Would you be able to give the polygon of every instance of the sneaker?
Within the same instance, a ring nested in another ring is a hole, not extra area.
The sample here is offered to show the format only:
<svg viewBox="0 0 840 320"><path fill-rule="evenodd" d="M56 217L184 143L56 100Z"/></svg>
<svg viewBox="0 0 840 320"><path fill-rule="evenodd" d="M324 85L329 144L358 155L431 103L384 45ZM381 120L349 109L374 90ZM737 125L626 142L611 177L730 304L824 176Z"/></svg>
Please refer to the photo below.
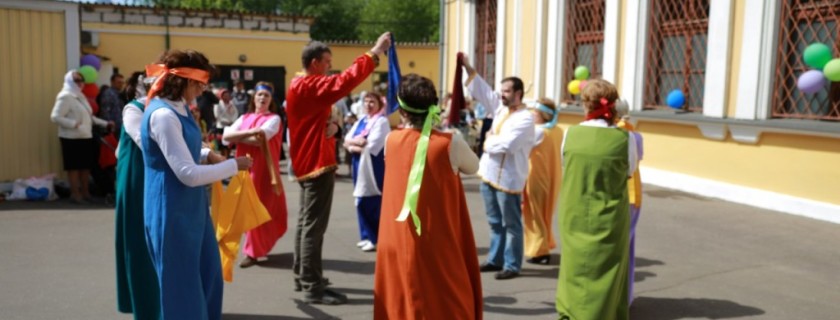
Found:
<svg viewBox="0 0 840 320"><path fill-rule="evenodd" d="M368 240L363 240L359 242L355 245L360 248L361 248L368 244L369 243L371 242Z"/></svg>
<svg viewBox="0 0 840 320"><path fill-rule="evenodd" d="M376 245L371 242L368 242L360 249L364 252L371 252L376 250Z"/></svg>
<svg viewBox="0 0 840 320"><path fill-rule="evenodd" d="M480 272L495 272L502 271L503 268L486 262L480 265Z"/></svg>
<svg viewBox="0 0 840 320"><path fill-rule="evenodd" d="M338 305L347 303L348 299L346 295L337 292L329 289L324 289L323 291L317 292L307 292L304 297L304 302L310 304Z"/></svg>

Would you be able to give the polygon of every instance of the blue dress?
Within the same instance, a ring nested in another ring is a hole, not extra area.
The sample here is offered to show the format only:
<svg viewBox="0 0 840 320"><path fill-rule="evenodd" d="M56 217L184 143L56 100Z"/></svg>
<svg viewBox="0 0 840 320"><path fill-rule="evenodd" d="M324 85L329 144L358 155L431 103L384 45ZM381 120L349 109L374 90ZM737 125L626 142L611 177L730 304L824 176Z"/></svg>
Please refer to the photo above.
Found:
<svg viewBox="0 0 840 320"><path fill-rule="evenodd" d="M141 141L144 147L145 177L145 219L146 237L160 287L162 318L168 320L192 319L213 320L221 319L223 285L219 252L209 212L208 196L204 186L190 187L180 182L167 162L159 146L150 136L149 125L151 116L157 109L168 108L176 114L182 127L183 137L196 164L200 160L201 141L200 128L191 117L181 115L161 99L155 98L148 104L141 126Z"/></svg>
<svg viewBox="0 0 840 320"><path fill-rule="evenodd" d="M361 240L367 240L374 244L377 244L381 205L382 200L381 195L373 196L358 197L356 200L357 215ZM384 150L377 155L371 155L372 165L377 187L382 190L384 179L385 164L384 163ZM361 158L361 154L353 153L351 157L352 175L354 186L357 182L359 165ZM364 130L370 120L368 117L362 118L353 135L354 137L360 135Z"/></svg>

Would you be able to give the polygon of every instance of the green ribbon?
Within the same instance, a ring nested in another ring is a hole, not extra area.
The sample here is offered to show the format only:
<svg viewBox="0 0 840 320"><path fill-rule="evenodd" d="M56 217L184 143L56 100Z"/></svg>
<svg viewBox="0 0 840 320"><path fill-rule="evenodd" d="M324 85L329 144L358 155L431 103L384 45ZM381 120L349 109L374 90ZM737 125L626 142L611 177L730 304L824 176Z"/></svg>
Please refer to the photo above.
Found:
<svg viewBox="0 0 840 320"><path fill-rule="evenodd" d="M432 127L440 121L440 110L439 106L435 105L430 106L428 110L422 110L413 108L405 104L399 97L398 101L401 108L412 113L419 113L428 112L422 129L420 138L418 142L409 176L404 202L400 213L396 220L401 222L406 220L409 215L411 216L415 226L417 235L421 236L421 222L416 212L417 206L422 180L424 173L428 149Z"/></svg>

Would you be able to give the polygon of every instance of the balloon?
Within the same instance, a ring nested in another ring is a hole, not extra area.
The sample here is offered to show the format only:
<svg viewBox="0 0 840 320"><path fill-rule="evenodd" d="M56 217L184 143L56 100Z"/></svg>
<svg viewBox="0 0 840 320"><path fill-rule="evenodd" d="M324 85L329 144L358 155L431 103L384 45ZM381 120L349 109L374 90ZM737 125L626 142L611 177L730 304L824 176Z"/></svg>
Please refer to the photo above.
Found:
<svg viewBox="0 0 840 320"><path fill-rule="evenodd" d="M99 71L101 67L101 63L100 59L96 56L92 54L87 54L81 58L81 62L80 65L83 66L91 66L97 70L98 71Z"/></svg>
<svg viewBox="0 0 840 320"><path fill-rule="evenodd" d="M803 55L804 61L807 65L816 69L822 70L827 63L832 59L832 51L830 47L822 43L813 43L806 48Z"/></svg>
<svg viewBox="0 0 840 320"><path fill-rule="evenodd" d="M824 66L823 72L825 77L829 80L833 82L840 82L840 59L833 59Z"/></svg>
<svg viewBox="0 0 840 320"><path fill-rule="evenodd" d="M585 66L578 66L574 71L574 75L576 80L585 80L589 79L590 75L590 73L589 69Z"/></svg>
<svg viewBox="0 0 840 320"><path fill-rule="evenodd" d="M577 95L580 94L581 88L581 81L579 80L573 80L569 83L567 88L569 93L573 95Z"/></svg>
<svg viewBox="0 0 840 320"><path fill-rule="evenodd" d="M581 80L580 83L580 90L582 91L586 86L588 82L589 81L583 80Z"/></svg>
<svg viewBox="0 0 840 320"><path fill-rule="evenodd" d="M666 99L666 104L670 107L676 109L680 109L686 104L686 99L685 95L682 91L677 89L670 92Z"/></svg>
<svg viewBox="0 0 840 320"><path fill-rule="evenodd" d="M89 84L85 84L82 89L82 91L85 96L86 97L95 99L98 96L99 92L99 88L95 83L91 83Z"/></svg>
<svg viewBox="0 0 840 320"><path fill-rule="evenodd" d="M798 89L803 92L808 94L812 94L817 92L821 89L825 87L826 79L822 72L818 70L811 70L804 73L798 78L797 85Z"/></svg>
<svg viewBox="0 0 840 320"><path fill-rule="evenodd" d="M85 83L95 83L98 78L98 73L96 69L94 67L86 65L79 68L78 71L83 77Z"/></svg>

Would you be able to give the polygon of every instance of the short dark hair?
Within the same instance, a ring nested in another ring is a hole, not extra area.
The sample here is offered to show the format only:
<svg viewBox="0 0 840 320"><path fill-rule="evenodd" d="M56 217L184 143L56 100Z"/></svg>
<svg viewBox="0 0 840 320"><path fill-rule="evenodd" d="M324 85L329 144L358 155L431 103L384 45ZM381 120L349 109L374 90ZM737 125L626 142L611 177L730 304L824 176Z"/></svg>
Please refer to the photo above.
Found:
<svg viewBox="0 0 840 320"><path fill-rule="evenodd" d="M110 81L114 81L117 78L123 78L125 77L121 74L119 73L115 73L111 75L110 80Z"/></svg>
<svg viewBox="0 0 840 320"><path fill-rule="evenodd" d="M439 100L433 82L429 79L419 75L412 73L402 77L399 89L398 96L405 104L414 109L424 110L425 112L419 114L405 110L408 120L416 127L421 127L424 122L430 106L438 104Z"/></svg>
<svg viewBox="0 0 840 320"><path fill-rule="evenodd" d="M523 81L519 78L514 76L510 76L503 79L502 79L501 83L510 82L512 83L513 87L514 93L518 91L521 92L520 99L524 99L524 85Z"/></svg>
<svg viewBox="0 0 840 320"><path fill-rule="evenodd" d="M324 53L331 53L331 51L327 45L319 41L312 41L303 49L302 54L302 62L304 69L308 68L312 61L316 59L321 59Z"/></svg>
<svg viewBox="0 0 840 320"><path fill-rule="evenodd" d="M192 50L170 50L163 53L156 63L163 64L168 68L186 67L198 69L206 71L210 73L210 77L212 78L216 70L214 66L210 64L206 56L199 52ZM176 76L168 75L163 81L163 87L156 95L163 98L176 101L183 98L183 94L189 83L189 79Z"/></svg>

